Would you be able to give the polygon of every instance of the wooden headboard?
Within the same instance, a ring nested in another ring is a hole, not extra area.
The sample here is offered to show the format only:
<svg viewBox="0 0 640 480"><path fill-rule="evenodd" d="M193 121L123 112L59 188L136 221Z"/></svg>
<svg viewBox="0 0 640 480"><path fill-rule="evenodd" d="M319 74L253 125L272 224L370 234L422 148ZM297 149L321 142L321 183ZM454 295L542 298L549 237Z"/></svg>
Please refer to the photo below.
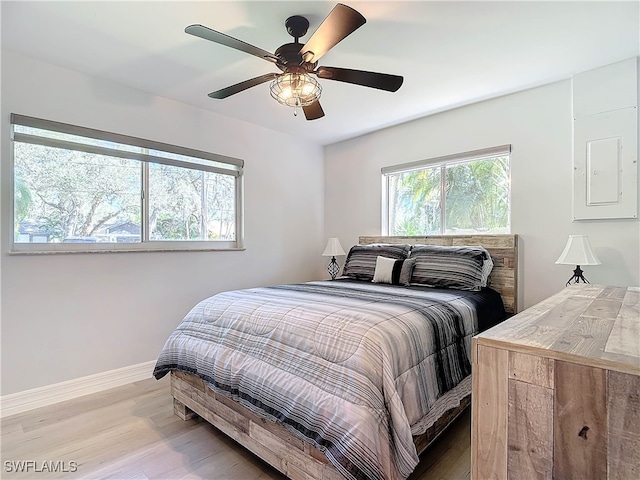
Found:
<svg viewBox="0 0 640 480"><path fill-rule="evenodd" d="M517 304L518 294L518 272L517 268L518 260L518 243L516 234L500 234L496 235L454 235L414 236L359 236L359 244L388 243L399 243L447 246L482 246L490 253L494 264L493 270L490 276L490 282L489 286L500 293L507 313L514 314L518 312Z"/></svg>

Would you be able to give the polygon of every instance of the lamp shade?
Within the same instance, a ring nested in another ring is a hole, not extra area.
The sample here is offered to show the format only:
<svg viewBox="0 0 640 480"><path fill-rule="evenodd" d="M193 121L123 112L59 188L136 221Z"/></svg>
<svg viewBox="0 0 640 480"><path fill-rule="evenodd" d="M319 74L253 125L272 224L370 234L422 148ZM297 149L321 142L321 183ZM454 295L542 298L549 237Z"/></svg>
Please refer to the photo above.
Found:
<svg viewBox="0 0 640 480"><path fill-rule="evenodd" d="M600 265L601 263L593 252L589 243L588 236L584 235L570 235L565 247L559 258L554 262L557 264L580 265Z"/></svg>
<svg viewBox="0 0 640 480"><path fill-rule="evenodd" d="M328 242L322 256L342 256L346 255L340 243L338 238L329 238Z"/></svg>

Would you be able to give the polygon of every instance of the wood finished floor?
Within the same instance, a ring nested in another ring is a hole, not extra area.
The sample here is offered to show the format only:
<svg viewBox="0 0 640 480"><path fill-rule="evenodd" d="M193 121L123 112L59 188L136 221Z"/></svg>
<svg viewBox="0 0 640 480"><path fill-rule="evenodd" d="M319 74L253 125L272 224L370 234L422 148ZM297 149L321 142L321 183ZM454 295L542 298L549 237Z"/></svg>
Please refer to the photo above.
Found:
<svg viewBox="0 0 640 480"><path fill-rule="evenodd" d="M0 478L42 480L52 478L77 479L151 480L156 479L257 480L286 480L284 476L204 421L195 420L183 421L174 415L167 376L159 381L150 379L5 418L1 423L1 463ZM421 457L421 461L409 480L462 480L470 478L470 414L468 409ZM30 462L20 470L19 461Z"/></svg>

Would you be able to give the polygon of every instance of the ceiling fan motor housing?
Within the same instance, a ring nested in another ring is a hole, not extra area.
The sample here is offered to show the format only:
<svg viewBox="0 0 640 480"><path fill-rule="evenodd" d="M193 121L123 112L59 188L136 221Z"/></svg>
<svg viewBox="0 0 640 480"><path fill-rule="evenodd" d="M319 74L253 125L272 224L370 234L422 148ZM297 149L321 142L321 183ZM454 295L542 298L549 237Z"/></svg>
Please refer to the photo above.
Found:
<svg viewBox="0 0 640 480"><path fill-rule="evenodd" d="M289 71L290 68L295 66L308 72L312 72L315 68L318 62L308 62L304 61L303 57L300 53L303 44L298 43L288 43L279 47L275 52L275 56L281 59L283 63L276 63L277 67L284 71Z"/></svg>
<svg viewBox="0 0 640 480"><path fill-rule="evenodd" d="M296 71L301 71L312 72L315 68L317 63L306 62L300 52L302 45L298 40L307 33L309 26L309 21L304 16L297 15L286 18L285 26L289 34L294 37L295 42L282 45L275 51L275 55L282 60L282 64L278 63L277 65L282 71L287 72L292 71L294 66Z"/></svg>

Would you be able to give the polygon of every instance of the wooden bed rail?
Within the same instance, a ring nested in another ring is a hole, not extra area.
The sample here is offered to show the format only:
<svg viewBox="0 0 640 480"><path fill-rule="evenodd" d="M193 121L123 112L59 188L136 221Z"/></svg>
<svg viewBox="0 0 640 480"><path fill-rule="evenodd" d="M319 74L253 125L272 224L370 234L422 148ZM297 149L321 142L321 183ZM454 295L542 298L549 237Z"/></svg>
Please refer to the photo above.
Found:
<svg viewBox="0 0 640 480"><path fill-rule="evenodd" d="M280 424L266 420L237 402L215 392L208 387L203 380L193 375L177 371L171 371L171 388L174 401L174 414L185 420L198 415L293 480L344 480L344 478L319 449L309 443L303 441ZM444 411L437 421L421 435L413 437L418 455L428 448L437 438L470 404L471 398L470 392L458 404Z"/></svg>

